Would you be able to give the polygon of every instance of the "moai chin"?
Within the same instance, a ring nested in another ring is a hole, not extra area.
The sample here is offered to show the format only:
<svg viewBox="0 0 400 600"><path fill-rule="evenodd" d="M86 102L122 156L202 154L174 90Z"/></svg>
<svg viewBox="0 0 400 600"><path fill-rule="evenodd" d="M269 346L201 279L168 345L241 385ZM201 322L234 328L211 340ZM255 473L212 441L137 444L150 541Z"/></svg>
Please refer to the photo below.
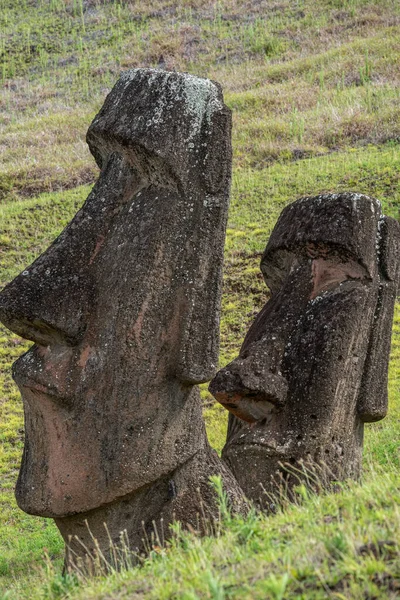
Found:
<svg viewBox="0 0 400 600"><path fill-rule="evenodd" d="M209 391L230 411L227 441L222 454L247 496L264 506L268 504L268 492L277 493L276 483L284 481L289 490L300 480L293 475L303 462L306 469L314 469L318 464L317 473L322 482L360 477L364 423L383 419L387 410L387 374L393 313L399 269L400 227L397 221L382 215L380 204L377 200L355 193L342 193L300 199L284 209L273 231L261 261L261 269L272 296L254 321L246 336L238 357L215 376Z"/></svg>
<svg viewBox="0 0 400 600"><path fill-rule="evenodd" d="M106 523L113 542L118 544L120 531L125 529L131 549L142 549L142 539L150 536L156 521L160 538L166 538L173 517L197 528L200 513L209 516L217 512L208 478L219 472L235 509L241 507L241 493L233 477L207 444L197 384L212 379L218 359L221 276L231 173L230 116L218 84L189 75L137 68L122 75L89 128L86 141L102 173L82 208L48 250L0 293L0 319L9 329L36 344L13 365L13 375L21 391L25 412L25 447L16 492L18 504L27 513L54 518L66 542L70 539L71 557L93 549L92 534L105 554L109 545Z"/></svg>

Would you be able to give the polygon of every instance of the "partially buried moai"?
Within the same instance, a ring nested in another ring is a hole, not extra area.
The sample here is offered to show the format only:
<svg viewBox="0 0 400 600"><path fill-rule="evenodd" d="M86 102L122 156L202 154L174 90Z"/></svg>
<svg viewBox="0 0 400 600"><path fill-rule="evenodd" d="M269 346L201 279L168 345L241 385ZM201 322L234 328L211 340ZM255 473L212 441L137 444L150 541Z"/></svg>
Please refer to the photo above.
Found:
<svg viewBox="0 0 400 600"><path fill-rule="evenodd" d="M387 413L387 374L393 313L399 270L400 226L394 219L383 216L378 200L354 193L342 193L300 199L284 209L273 231L261 261L261 270L271 293L270 298L247 333L238 358L218 373L210 385L211 392L230 412L227 439L223 455L246 495L262 505L268 504L268 492L276 492L276 482L284 478L289 489L296 484L303 465L311 471L318 465L317 474L325 481L360 477L364 423L381 420Z"/></svg>
<svg viewBox="0 0 400 600"><path fill-rule="evenodd" d="M216 516L215 498L209 484L209 475L220 474L234 510L242 510L242 495L232 475L207 444L197 383L208 381L215 372L218 356L221 277L231 171L230 112L224 104L220 87L211 81L184 74L139 69L123 73L88 130L87 143L102 172L84 205L49 249L0 293L0 320L11 330L36 344L13 365L13 374L22 394L25 412L25 447L16 492L18 505L28 513L54 518L73 555L83 556L94 548L92 535L97 539L100 549L107 555L109 541L104 522L117 545L121 529L126 531L131 550L142 549L142 538L150 537L155 522L160 537L168 537L168 526L174 517L197 528L199 515Z"/></svg>

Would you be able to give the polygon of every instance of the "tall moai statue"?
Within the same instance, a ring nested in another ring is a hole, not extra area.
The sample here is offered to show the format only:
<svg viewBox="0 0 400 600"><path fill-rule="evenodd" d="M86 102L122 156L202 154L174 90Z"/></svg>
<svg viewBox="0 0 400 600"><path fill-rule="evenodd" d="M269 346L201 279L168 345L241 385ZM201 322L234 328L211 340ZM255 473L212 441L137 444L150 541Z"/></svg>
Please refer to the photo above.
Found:
<svg viewBox="0 0 400 600"><path fill-rule="evenodd" d="M71 551L68 558L93 550L93 536L105 554L109 545L105 522L113 542L118 544L120 531L125 529L131 549L142 549L142 541L163 518L165 538L173 517L197 528L199 514L216 515L217 509L208 476L220 473L234 509L240 510L244 500L234 478L207 443L197 383L209 381L216 370L219 346L219 320L223 253L231 177L231 117L217 83L185 74L137 69L123 73L89 128L86 141L102 173L83 206L53 244L0 293L0 320L13 332L35 343L13 366L13 375L21 391L25 413L25 446L16 492L18 504L27 513L54 518Z"/></svg>
<svg viewBox="0 0 400 600"><path fill-rule="evenodd" d="M272 295L247 333L238 357L216 375L210 386L211 392L230 413L227 440L222 454L247 496L266 506L269 494L277 491L275 482L284 480L289 489L298 482L302 469L312 469L318 465L317 474L325 482L360 477L364 423L381 420L387 413L387 375L393 313L399 273L400 226L395 220L382 215L380 203L374 199L355 193L342 193L300 199L283 210L262 257L261 270Z"/></svg>

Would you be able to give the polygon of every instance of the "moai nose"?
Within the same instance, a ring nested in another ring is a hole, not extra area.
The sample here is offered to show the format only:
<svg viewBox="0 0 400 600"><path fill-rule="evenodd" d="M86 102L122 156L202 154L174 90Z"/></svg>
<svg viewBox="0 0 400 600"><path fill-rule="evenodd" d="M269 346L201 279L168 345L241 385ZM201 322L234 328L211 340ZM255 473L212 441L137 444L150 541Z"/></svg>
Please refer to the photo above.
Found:
<svg viewBox="0 0 400 600"><path fill-rule="evenodd" d="M85 327L85 307L88 303L88 288L87 273L79 269L79 264L82 260L83 254L79 244L69 248L59 241L7 286L0 294L0 320L11 330L17 334L40 345L49 345L53 343L72 345L76 343ZM72 271L71 264L77 265Z"/></svg>
<svg viewBox="0 0 400 600"><path fill-rule="evenodd" d="M101 269L101 250L111 226L124 198L137 188L137 180L125 160L115 151L108 157L97 182L82 208L52 245L38 259L11 282L0 294L0 321L15 333L40 345L48 345L55 343L74 345L79 342L86 328L88 316L95 308L95 289L96 270Z"/></svg>
<svg viewBox="0 0 400 600"><path fill-rule="evenodd" d="M212 381L209 388L214 397L227 409L241 419L249 423L261 422L268 418L274 408L283 407L287 396L288 386L286 379L281 373L274 373L271 368L271 362L265 354L256 350L254 354L250 353L246 358L238 358L224 368L220 370Z"/></svg>

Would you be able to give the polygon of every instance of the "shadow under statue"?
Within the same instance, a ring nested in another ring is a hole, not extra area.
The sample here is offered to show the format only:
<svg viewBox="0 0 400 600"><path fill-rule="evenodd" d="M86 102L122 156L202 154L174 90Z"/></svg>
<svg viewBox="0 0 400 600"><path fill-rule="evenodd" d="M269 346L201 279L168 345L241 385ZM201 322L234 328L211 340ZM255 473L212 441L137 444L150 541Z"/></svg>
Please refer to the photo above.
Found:
<svg viewBox="0 0 400 600"><path fill-rule="evenodd" d="M211 394L230 412L227 439L222 455L247 497L264 506L268 506L270 494L277 491L276 484L282 482L289 491L301 478L302 467L316 469L322 483L360 477L364 423L381 420L387 413L387 375L394 305L399 277L400 226L394 219L383 216L378 200L354 193L342 193L303 198L284 208L261 259L261 270L272 295L247 333L238 357L218 373L210 385Z"/></svg>
<svg viewBox="0 0 400 600"><path fill-rule="evenodd" d="M13 375L21 391L25 414L25 446L16 492L18 504L27 513L54 518L68 546L67 565L95 550L92 534L105 555L110 547L106 524L113 543L118 545L121 530L125 530L131 550L142 550L143 540L163 518L164 528L159 537L168 537L168 526L174 518L197 529L200 515L213 518L218 512L208 476L220 474L234 510L243 510L243 495L232 475L208 445L197 384L211 379L217 366L219 345L219 319L223 253L231 174L230 112L224 104L220 87L211 81L183 74L137 68L122 75L88 130L87 143L102 173L82 208L46 252L18 276L0 294L0 320L12 331L36 344L13 365Z"/></svg>

